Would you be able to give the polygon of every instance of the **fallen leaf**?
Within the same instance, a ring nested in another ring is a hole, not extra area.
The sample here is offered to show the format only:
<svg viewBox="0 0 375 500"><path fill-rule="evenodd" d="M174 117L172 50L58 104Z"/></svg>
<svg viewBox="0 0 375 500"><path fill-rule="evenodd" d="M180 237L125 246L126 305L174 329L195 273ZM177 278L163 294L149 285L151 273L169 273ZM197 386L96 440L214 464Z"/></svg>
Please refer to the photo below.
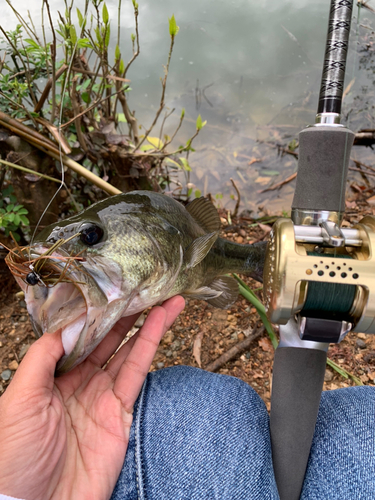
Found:
<svg viewBox="0 0 375 500"><path fill-rule="evenodd" d="M375 196L373 196L371 197L366 200L368 204L373 205L375 205Z"/></svg>
<svg viewBox="0 0 375 500"><path fill-rule="evenodd" d="M193 355L199 367L201 368L201 348L203 336L204 334L204 330L201 330L196 336L194 341L193 348Z"/></svg>
<svg viewBox="0 0 375 500"><path fill-rule="evenodd" d="M274 349L271 342L268 338L264 337L258 341L258 345L262 348L262 350L266 352L270 352L274 350Z"/></svg>
<svg viewBox="0 0 375 500"><path fill-rule="evenodd" d="M258 184L264 185L268 184L270 182L270 178L269 177L265 177L259 176L256 180L255 178L255 183L260 183Z"/></svg>
<svg viewBox="0 0 375 500"><path fill-rule="evenodd" d="M271 227L267 225L259 223L258 225L260 229L262 229L264 232L269 233L271 231Z"/></svg>

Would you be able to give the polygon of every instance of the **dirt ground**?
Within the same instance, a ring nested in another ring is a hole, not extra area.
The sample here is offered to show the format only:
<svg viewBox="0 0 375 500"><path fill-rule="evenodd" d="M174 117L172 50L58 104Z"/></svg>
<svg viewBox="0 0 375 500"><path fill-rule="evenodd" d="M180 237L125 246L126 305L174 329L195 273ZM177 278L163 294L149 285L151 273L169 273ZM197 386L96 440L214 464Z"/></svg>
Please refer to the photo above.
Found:
<svg viewBox="0 0 375 500"><path fill-rule="evenodd" d="M230 349L242 342L261 326L256 310L240 295L235 304L228 310L219 310L202 301L190 300L170 331L164 336L150 370L156 370L175 365L183 365L198 366L199 357L203 369ZM6 267L4 261L0 261L0 277L2 285L0 292L0 394L5 390L28 348L35 340L24 300L16 296L18 287ZM264 329L248 348L219 368L216 372L238 377L251 385L263 399L269 409L274 349ZM362 334L349 334L340 344L331 346L328 356L341 367L357 377L366 385L375 385L375 336ZM224 211L222 217L223 227L222 236L240 243L250 243L267 238L271 226L264 223L254 225L253 221L248 217L240 217L229 221ZM375 198L372 200L373 189L364 191L354 185L352 199L347 202L347 220L356 223L363 215L373 213ZM350 378L347 379L327 367L324 385L324 391L354 385ZM252 289L260 288L260 284L250 279L244 278Z"/></svg>

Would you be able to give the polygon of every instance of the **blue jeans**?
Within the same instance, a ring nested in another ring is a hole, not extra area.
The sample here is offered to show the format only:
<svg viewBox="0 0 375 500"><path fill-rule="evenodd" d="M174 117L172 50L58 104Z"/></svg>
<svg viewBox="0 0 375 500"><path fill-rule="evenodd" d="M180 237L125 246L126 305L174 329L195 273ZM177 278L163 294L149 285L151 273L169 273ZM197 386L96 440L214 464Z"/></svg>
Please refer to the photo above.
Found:
<svg viewBox="0 0 375 500"><path fill-rule="evenodd" d="M269 418L263 401L250 386L236 378L214 374L190 367L178 366L149 374L136 404L127 455L111 500L275 500L279 498L273 472L269 428ZM301 500L375 500L375 389L368 387L357 387L323 393L305 480Z"/></svg>

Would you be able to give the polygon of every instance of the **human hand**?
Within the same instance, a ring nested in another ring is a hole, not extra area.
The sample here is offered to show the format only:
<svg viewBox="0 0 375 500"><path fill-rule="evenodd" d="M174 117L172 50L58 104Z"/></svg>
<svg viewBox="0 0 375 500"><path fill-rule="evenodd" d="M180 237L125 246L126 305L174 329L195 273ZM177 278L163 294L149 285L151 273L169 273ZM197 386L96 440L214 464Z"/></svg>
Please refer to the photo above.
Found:
<svg viewBox="0 0 375 500"><path fill-rule="evenodd" d="M185 306L182 297L176 296L151 310L143 326L116 354L103 370L102 367L119 346L125 334L135 322L137 315L121 319L91 355L72 371L58 378L54 378L55 367L63 352L60 333L45 334L31 346L4 395L0 399L0 493L27 500L65 500L106 499L110 498L122 467L127 447L132 419L133 406L139 394L161 338Z"/></svg>

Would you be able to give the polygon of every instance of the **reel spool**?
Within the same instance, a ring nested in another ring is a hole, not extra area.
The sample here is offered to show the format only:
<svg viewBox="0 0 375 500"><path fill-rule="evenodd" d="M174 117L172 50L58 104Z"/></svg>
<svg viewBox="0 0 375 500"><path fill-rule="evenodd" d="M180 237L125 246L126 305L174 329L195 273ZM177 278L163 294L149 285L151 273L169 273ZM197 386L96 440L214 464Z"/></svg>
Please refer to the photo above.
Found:
<svg viewBox="0 0 375 500"><path fill-rule="evenodd" d="M327 221L318 226L306 226L294 225L290 219L279 219L274 225L270 234L264 272L265 305L268 318L274 323L284 325L294 316L297 320L300 339L329 343L339 343L349 331L369 333L375 333L375 258L373 254L375 247L375 216L366 216L353 228L341 229L333 222Z"/></svg>

